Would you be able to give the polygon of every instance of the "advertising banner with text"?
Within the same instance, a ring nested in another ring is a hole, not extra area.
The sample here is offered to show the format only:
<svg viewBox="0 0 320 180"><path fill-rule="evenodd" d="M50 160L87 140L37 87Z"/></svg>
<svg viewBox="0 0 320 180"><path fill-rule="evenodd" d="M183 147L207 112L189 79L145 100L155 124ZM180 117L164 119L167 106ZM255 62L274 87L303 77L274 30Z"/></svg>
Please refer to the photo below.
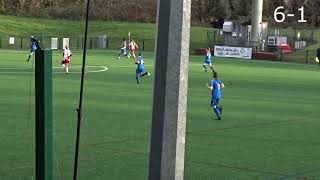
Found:
<svg viewBox="0 0 320 180"><path fill-rule="evenodd" d="M214 49L214 56L217 57L228 57L235 58L248 59L252 59L252 48L238 47L220 46L215 46Z"/></svg>

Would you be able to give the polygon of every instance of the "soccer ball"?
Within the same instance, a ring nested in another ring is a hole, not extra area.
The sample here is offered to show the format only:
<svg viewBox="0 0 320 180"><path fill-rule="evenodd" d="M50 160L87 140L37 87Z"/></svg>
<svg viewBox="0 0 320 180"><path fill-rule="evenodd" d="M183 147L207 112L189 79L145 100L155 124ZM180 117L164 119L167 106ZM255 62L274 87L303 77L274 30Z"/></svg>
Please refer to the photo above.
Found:
<svg viewBox="0 0 320 180"><path fill-rule="evenodd" d="M61 64L62 68L66 67L65 66L65 64Z"/></svg>

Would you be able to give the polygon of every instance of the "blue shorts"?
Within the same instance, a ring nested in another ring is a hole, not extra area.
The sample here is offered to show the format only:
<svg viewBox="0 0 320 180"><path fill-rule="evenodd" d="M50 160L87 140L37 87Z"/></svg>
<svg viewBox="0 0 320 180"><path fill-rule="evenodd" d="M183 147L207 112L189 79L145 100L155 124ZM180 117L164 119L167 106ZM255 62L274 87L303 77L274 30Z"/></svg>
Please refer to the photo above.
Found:
<svg viewBox="0 0 320 180"><path fill-rule="evenodd" d="M124 53L126 52L126 49L125 48L121 48L121 52Z"/></svg>
<svg viewBox="0 0 320 180"><path fill-rule="evenodd" d="M206 61L203 63L207 64L211 64L211 61Z"/></svg>
<svg viewBox="0 0 320 180"><path fill-rule="evenodd" d="M215 98L217 99L212 99L211 102L211 106L213 107L218 105L220 100L220 98Z"/></svg>
<svg viewBox="0 0 320 180"><path fill-rule="evenodd" d="M136 71L136 73L140 74L144 72L144 69L142 68L137 68Z"/></svg>
<svg viewBox="0 0 320 180"><path fill-rule="evenodd" d="M36 48L31 48L30 52L34 52L33 53L38 49Z"/></svg>

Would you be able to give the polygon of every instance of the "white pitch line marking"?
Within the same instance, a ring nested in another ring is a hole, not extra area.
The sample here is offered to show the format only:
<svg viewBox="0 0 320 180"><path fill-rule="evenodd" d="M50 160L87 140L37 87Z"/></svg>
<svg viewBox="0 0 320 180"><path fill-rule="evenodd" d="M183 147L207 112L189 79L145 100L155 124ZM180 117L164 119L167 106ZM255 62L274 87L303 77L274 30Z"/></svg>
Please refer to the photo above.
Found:
<svg viewBox="0 0 320 180"><path fill-rule="evenodd" d="M12 68L11 67L7 68L1 68L0 66L0 70L4 69L5 70L9 70L14 69L12 70L21 69L32 69L30 67L26 67L24 68L20 67Z"/></svg>
<svg viewBox="0 0 320 180"><path fill-rule="evenodd" d="M95 70L87 71L84 73L96 73L103 72L108 70L108 67L104 66L85 66L88 67L94 67L103 68L99 70ZM0 74L20 74L33 73L35 72L25 71L18 71L16 72L0 72ZM8 69L13 69L11 70L17 69L15 70L20 69L28 69L26 68L5 68ZM82 72L74 72L70 71L72 72L68 72L73 74L80 73ZM53 67L53 69L59 69L61 68L62 70L62 67ZM56 74L56 73L60 74L58 73L66 73L64 72L52 72ZM70 66L70 70L72 70L72 66L71 68ZM73 67L73 68L77 68L78 67ZM0 68L0 70L2 69L4 68ZM77 66L80 67L82 66ZM31 69L30 67L29 69Z"/></svg>
<svg viewBox="0 0 320 180"><path fill-rule="evenodd" d="M133 68L138 66L108 66L111 68ZM143 65L146 67L150 67L154 65L152 65Z"/></svg>

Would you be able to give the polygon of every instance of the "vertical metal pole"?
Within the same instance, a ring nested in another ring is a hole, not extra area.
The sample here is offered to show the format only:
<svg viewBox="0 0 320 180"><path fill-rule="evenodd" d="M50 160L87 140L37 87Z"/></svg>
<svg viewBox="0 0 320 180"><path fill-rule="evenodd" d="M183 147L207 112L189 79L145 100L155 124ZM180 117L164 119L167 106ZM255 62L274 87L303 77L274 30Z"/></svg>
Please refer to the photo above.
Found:
<svg viewBox="0 0 320 180"><path fill-rule="evenodd" d="M146 50L145 49L145 39L143 39L143 44L142 51Z"/></svg>
<svg viewBox="0 0 320 180"><path fill-rule="evenodd" d="M306 54L306 64L308 64L308 55L309 51L307 49Z"/></svg>
<svg viewBox="0 0 320 180"><path fill-rule="evenodd" d="M82 49L84 49L84 38L82 36L81 46L82 44Z"/></svg>
<svg viewBox="0 0 320 180"><path fill-rule="evenodd" d="M191 0L158 0L157 34L155 70L153 96L153 102L150 147L148 180L183 180L184 168L185 140L186 117L187 103L188 70L189 54L190 28Z"/></svg>
<svg viewBox="0 0 320 180"><path fill-rule="evenodd" d="M208 47L211 47L211 42L210 38L209 31L207 31L207 37L208 43Z"/></svg>
<svg viewBox="0 0 320 180"><path fill-rule="evenodd" d="M59 37L59 42L58 49L63 49L64 47L63 46L62 37Z"/></svg>
<svg viewBox="0 0 320 180"><path fill-rule="evenodd" d="M79 49L79 37L77 37L77 49Z"/></svg>
<svg viewBox="0 0 320 180"><path fill-rule="evenodd" d="M93 49L93 37L90 37L90 49Z"/></svg>
<svg viewBox="0 0 320 180"><path fill-rule="evenodd" d="M216 35L217 31L214 31L214 42L213 47L210 47L214 49L214 47L216 44Z"/></svg>
<svg viewBox="0 0 320 180"><path fill-rule="evenodd" d="M20 49L23 49L23 37L21 35L21 42L20 40L21 45L20 43Z"/></svg>
<svg viewBox="0 0 320 180"><path fill-rule="evenodd" d="M77 130L76 139L75 156L74 163L73 180L77 180L78 164L79 151L80 135L81 126L82 114L82 103L83 97L84 81L84 77L86 61L86 53L87 47L86 49L87 41L88 23L89 16L90 0L87 0L86 19L85 29L84 42L83 60L82 64L81 79L80 90L79 105L77 111Z"/></svg>
<svg viewBox="0 0 320 180"><path fill-rule="evenodd" d="M35 111L36 119L35 123L36 157L35 163L36 169L36 180L52 180L53 171L52 166L52 129L52 50L37 50L35 54L35 98L36 106Z"/></svg>
<svg viewBox="0 0 320 180"><path fill-rule="evenodd" d="M45 45L43 41L43 36L40 36L38 40L41 42L43 49L45 46Z"/></svg>

